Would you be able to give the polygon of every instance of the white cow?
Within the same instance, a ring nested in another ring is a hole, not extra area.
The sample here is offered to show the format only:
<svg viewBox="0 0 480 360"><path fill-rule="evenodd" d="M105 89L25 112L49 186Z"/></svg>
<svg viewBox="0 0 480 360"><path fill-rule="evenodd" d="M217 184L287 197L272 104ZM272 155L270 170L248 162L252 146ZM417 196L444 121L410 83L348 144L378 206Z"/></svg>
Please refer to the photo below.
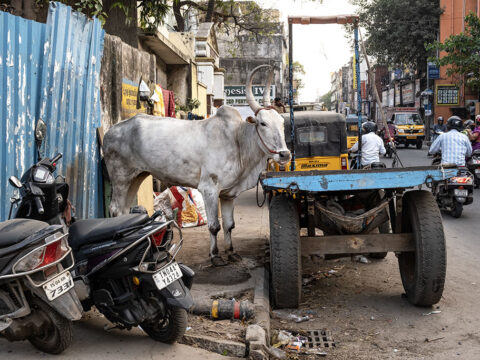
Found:
<svg viewBox="0 0 480 360"><path fill-rule="evenodd" d="M257 70L270 65L261 65L253 70L247 77L247 100L255 115L244 122L235 107L221 106L215 116L205 120L195 121L156 117L141 114L115 125L105 134L103 147L105 160L112 186L112 198L110 209L112 216L128 213L140 185L146 176L151 174L163 183L197 188L204 197L211 242L210 247L211 262L216 266L225 265L224 260L218 255L217 234L221 228L218 219L218 201L220 197L222 218L228 257L232 261L240 260L240 256L233 251L231 233L234 226L234 199L242 192L255 186L260 172L265 168L267 159L272 158L279 163L286 164L290 159L290 152L285 144L283 118L273 109L261 107L255 100L252 93L252 77ZM268 77L266 90L270 88L273 75L272 68ZM264 104L270 104L269 90L264 92Z"/></svg>

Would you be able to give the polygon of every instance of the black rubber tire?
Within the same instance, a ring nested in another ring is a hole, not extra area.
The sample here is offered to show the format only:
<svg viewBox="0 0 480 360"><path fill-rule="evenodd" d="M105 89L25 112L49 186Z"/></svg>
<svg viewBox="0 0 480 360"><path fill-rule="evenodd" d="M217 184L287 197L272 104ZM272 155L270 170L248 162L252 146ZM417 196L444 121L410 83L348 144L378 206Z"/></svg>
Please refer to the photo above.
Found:
<svg viewBox="0 0 480 360"><path fill-rule="evenodd" d="M450 211L450 215L455 218L460 218L463 212L463 204L458 202L454 200L454 205L451 209Z"/></svg>
<svg viewBox="0 0 480 360"><path fill-rule="evenodd" d="M50 320L50 325L42 335L37 335L27 338L29 342L40 351L51 354L60 354L67 348L70 346L72 339L72 322L62 316L42 300L35 298L30 303L33 311L39 311L44 313Z"/></svg>
<svg viewBox="0 0 480 360"><path fill-rule="evenodd" d="M166 317L161 319L153 326L152 322L146 323L142 323L141 327L153 340L171 344L180 340L185 333L188 321L186 310L179 308L170 307L168 308Z"/></svg>
<svg viewBox="0 0 480 360"><path fill-rule="evenodd" d="M270 256L271 278L271 289L272 299L275 307L280 308L297 308L301 299L301 262L299 217L296 205L292 198L281 194L273 197L270 207L269 215L270 219Z"/></svg>
<svg viewBox="0 0 480 360"><path fill-rule="evenodd" d="M419 141L417 141L416 146L417 149L422 149L423 145L423 141L421 140Z"/></svg>
<svg viewBox="0 0 480 360"><path fill-rule="evenodd" d="M378 227L379 231L379 233L384 234L392 233L391 232L390 222L388 221L385 222ZM369 256L370 258L377 259L383 259L387 256L388 252L384 252L380 253L370 253Z"/></svg>
<svg viewBox="0 0 480 360"><path fill-rule="evenodd" d="M446 272L446 246L441 214L433 196L430 192L421 190L407 192L403 198L402 232L413 232L416 252L404 252L399 254L398 259L402 282L409 302L418 306L430 306L439 302L443 294Z"/></svg>

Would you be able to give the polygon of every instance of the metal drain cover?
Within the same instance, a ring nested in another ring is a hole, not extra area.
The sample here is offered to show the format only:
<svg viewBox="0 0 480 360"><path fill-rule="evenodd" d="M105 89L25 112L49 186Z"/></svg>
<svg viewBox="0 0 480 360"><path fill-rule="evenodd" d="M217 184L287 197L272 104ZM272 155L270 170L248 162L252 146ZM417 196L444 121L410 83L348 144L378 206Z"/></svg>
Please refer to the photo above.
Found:
<svg viewBox="0 0 480 360"><path fill-rule="evenodd" d="M304 346L309 349L314 348L332 348L336 347L336 345L329 330L309 330L307 333L308 342Z"/></svg>

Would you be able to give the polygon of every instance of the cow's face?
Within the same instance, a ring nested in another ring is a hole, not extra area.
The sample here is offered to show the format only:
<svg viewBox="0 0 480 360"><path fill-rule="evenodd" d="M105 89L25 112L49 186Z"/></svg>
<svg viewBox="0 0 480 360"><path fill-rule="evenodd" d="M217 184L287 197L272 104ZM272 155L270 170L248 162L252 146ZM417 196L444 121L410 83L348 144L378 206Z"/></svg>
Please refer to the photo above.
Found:
<svg viewBox="0 0 480 360"><path fill-rule="evenodd" d="M255 125L258 137L257 142L266 155L270 157L275 161L283 165L289 162L291 158L291 154L286 145L284 133L284 120L274 109L261 109L255 118L249 117L247 121Z"/></svg>

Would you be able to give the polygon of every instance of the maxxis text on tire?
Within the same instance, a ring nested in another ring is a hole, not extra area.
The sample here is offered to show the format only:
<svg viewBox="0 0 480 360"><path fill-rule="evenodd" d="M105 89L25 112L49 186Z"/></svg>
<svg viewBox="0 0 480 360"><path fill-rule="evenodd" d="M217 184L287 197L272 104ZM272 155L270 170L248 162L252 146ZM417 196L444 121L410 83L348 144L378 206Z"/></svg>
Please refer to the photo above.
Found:
<svg viewBox="0 0 480 360"><path fill-rule="evenodd" d="M36 298L31 301L30 305L32 306L33 311L42 311L50 320L50 326L46 329L42 335L36 335L29 338L29 342L38 349L46 353L53 354L60 354L67 348L70 346L72 339L72 322L62 316L42 300Z"/></svg>
<svg viewBox="0 0 480 360"><path fill-rule="evenodd" d="M270 207L269 215L270 217L270 258L272 290L272 296L274 304L278 308L297 308L300 302L301 296L301 262L300 239L299 217L296 205L292 198L284 194L280 194L273 197Z"/></svg>
<svg viewBox="0 0 480 360"><path fill-rule="evenodd" d="M445 238L441 214L433 196L430 192L421 190L407 192L403 197L402 232L413 232L415 252L401 252L398 257L401 278L408 299L412 304L420 306L430 306L439 302L443 293L446 273L446 251Z"/></svg>

